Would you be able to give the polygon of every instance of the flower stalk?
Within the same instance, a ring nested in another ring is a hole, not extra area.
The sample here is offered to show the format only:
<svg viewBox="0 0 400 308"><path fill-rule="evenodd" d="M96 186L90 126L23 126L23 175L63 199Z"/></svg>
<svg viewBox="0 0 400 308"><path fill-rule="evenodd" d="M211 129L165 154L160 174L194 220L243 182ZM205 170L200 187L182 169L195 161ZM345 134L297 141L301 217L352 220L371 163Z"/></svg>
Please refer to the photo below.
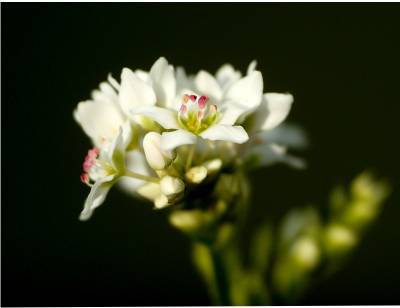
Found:
<svg viewBox="0 0 400 308"><path fill-rule="evenodd" d="M141 180L149 182L158 184L160 181L160 179L155 177L143 175L138 173L127 170L126 170L124 174L124 175L132 178Z"/></svg>

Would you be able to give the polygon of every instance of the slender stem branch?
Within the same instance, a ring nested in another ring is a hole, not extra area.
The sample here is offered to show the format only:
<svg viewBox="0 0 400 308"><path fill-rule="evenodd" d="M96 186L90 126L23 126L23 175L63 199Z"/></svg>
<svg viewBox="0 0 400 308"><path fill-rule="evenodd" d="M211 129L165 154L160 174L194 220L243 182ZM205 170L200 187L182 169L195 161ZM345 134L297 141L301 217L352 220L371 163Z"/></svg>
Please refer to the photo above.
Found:
<svg viewBox="0 0 400 308"><path fill-rule="evenodd" d="M129 170L126 170L124 175L129 177L138 179L143 180L148 182L159 183L160 179L155 177L149 176L144 175L133 172Z"/></svg>
<svg viewBox="0 0 400 308"><path fill-rule="evenodd" d="M210 252L212 257L214 273L215 284L215 288L218 296L218 301L219 301L218 305L225 306L229 306L230 304L229 283L226 270L222 259L220 254L214 249L210 246Z"/></svg>
<svg viewBox="0 0 400 308"><path fill-rule="evenodd" d="M191 166L195 150L196 144L194 144L194 145L190 147L186 163L186 169L189 169Z"/></svg>

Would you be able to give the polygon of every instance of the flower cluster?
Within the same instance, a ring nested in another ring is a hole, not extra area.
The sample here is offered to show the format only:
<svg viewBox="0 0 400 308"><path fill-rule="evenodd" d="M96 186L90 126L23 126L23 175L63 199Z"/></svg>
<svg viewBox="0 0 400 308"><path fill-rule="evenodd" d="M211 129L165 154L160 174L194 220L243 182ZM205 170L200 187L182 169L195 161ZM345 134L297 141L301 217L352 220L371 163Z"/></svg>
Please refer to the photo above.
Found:
<svg viewBox="0 0 400 308"><path fill-rule="evenodd" d="M280 125L288 115L293 102L293 95L286 93L264 93L262 74L257 70L255 60L250 64L245 75L235 69L229 64L225 64L213 75L203 69L195 75L187 75L182 67L175 68L162 57L155 62L150 71L123 69L119 82L110 76L93 92L90 100L79 102L73 116L93 142L94 148L89 151L84 161L81 181L92 187L80 217L81 221L90 218L94 209L102 204L110 188L116 183L131 194L151 200L158 209L183 204L193 191L200 192L199 187L216 186L220 175L228 170L244 170L248 168L282 162L301 168L304 164L302 160L287 154L287 146L301 146L305 138L295 127Z"/></svg>

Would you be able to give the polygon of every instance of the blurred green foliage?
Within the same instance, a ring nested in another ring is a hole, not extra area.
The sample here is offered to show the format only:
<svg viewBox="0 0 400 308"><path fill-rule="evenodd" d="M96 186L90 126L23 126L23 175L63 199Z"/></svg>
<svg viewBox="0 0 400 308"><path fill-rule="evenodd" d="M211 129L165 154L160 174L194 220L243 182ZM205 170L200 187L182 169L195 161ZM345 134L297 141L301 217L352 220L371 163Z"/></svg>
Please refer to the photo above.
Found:
<svg viewBox="0 0 400 308"><path fill-rule="evenodd" d="M276 303L295 304L303 292L319 279L333 273L337 269L356 246L366 229L376 218L390 192L390 186L387 181L375 179L370 172L364 172L353 180L348 190L341 186L334 188L329 199L329 214L323 218L314 207L296 208L287 213L278 227L267 220L258 226L250 237L248 251L243 251L241 232L244 225L236 223L234 219L224 221L220 219L228 208L239 208L231 218L235 218L249 210L249 205L242 199L227 198L230 188L237 187L233 191L240 194L241 189L249 185L247 181L237 179L236 185L219 186L218 195L223 196L212 212L196 209L189 213L174 212L171 218L183 215L180 219L192 222L192 235L194 229L204 232L212 226L211 232L217 235L212 242L196 241L193 247L193 260L208 287L210 295L215 303L221 305L262 305ZM188 227L174 223L175 226L188 232ZM220 211L216 211L219 202L223 202L225 206L219 205Z"/></svg>

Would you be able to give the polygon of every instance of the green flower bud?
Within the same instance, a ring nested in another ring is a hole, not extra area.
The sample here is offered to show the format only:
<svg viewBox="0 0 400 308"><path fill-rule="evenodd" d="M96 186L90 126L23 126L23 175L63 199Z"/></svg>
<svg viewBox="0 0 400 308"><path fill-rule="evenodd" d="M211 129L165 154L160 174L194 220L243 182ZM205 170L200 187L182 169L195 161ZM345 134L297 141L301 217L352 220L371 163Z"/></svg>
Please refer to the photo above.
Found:
<svg viewBox="0 0 400 308"><path fill-rule="evenodd" d="M338 253L340 254L348 251L352 248L357 244L357 237L353 231L346 227L338 224L334 224L327 227L324 233L324 241L328 254L334 254Z"/></svg>
<svg viewBox="0 0 400 308"><path fill-rule="evenodd" d="M198 184L202 182L207 176L207 171L206 167L202 166L197 166L190 169L186 172L186 179L190 182L194 184Z"/></svg>
<svg viewBox="0 0 400 308"><path fill-rule="evenodd" d="M363 227L367 224L371 222L377 215L379 210L376 206L371 204L366 200L357 201L350 203L348 208L344 215L344 221L354 227L358 229Z"/></svg>
<svg viewBox="0 0 400 308"><path fill-rule="evenodd" d="M185 232L191 232L199 230L203 225L205 221L204 216L201 212L200 210L179 210L172 212L169 218L171 224Z"/></svg>
<svg viewBox="0 0 400 308"><path fill-rule="evenodd" d="M214 174L218 172L221 168L223 163L222 160L217 158L218 159L215 159L209 160L203 163L203 165L207 170L208 174Z"/></svg>
<svg viewBox="0 0 400 308"><path fill-rule="evenodd" d="M315 239L310 237L304 236L296 240L290 250L290 254L292 261L296 264L299 269L307 271L311 270L316 267L320 259L320 250L317 243Z"/></svg>
<svg viewBox="0 0 400 308"><path fill-rule="evenodd" d="M154 203L154 204L157 209L161 209L167 207L169 205L169 201L167 197L164 195L162 194L155 198Z"/></svg>
<svg viewBox="0 0 400 308"><path fill-rule="evenodd" d="M176 177L169 176L165 176L161 179L160 184L161 193L168 197L176 195L180 193L185 189L185 186L184 182L180 179Z"/></svg>
<svg viewBox="0 0 400 308"><path fill-rule="evenodd" d="M351 189L352 194L354 198L358 200L362 200L368 202L372 204L377 204L383 201L388 195L390 189L388 184L384 181L379 181L374 179L368 172L364 172L355 179L352 184Z"/></svg>

